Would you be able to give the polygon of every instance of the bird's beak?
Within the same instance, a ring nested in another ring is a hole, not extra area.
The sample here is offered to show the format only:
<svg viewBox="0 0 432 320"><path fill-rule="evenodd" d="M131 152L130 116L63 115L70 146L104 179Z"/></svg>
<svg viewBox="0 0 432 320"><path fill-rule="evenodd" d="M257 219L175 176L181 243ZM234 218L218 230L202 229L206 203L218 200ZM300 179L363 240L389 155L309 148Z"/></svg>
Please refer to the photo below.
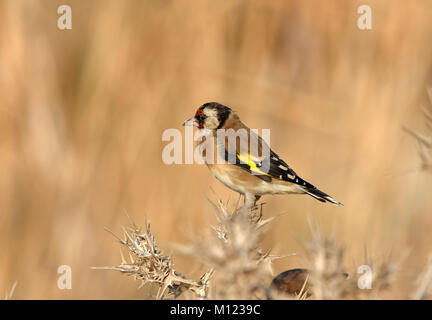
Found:
<svg viewBox="0 0 432 320"><path fill-rule="evenodd" d="M187 120L183 123L183 126L194 126L198 127L199 126L198 122L195 117L193 117Z"/></svg>

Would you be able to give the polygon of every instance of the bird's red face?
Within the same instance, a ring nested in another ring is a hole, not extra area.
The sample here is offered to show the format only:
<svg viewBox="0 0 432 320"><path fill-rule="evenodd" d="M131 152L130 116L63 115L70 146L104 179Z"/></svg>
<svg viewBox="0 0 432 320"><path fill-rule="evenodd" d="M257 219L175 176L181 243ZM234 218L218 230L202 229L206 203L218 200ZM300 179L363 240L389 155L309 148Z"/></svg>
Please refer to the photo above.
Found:
<svg viewBox="0 0 432 320"><path fill-rule="evenodd" d="M206 129L212 131L219 129L223 124L231 113L231 109L227 107L214 102L204 104L198 109L193 117L185 122L184 125L195 126L201 129Z"/></svg>
<svg viewBox="0 0 432 320"><path fill-rule="evenodd" d="M194 117L196 120L198 124L198 127L199 129L203 129L205 124L205 120L207 117L204 112L203 109L199 108L196 112Z"/></svg>
<svg viewBox="0 0 432 320"><path fill-rule="evenodd" d="M205 120L207 117L203 109L204 108L199 108L196 112L194 116L188 120L187 119L184 123L185 126L195 126L199 128L199 129L203 129L205 126Z"/></svg>

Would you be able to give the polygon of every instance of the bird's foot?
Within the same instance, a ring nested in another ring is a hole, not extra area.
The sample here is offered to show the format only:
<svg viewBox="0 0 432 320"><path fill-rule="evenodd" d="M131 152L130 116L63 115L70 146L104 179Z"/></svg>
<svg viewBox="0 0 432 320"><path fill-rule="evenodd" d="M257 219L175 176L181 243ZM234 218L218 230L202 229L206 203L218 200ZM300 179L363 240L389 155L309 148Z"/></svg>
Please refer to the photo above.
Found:
<svg viewBox="0 0 432 320"><path fill-rule="evenodd" d="M255 196L246 196L244 205L236 210L236 213L242 213L249 217L250 221L256 224L257 223L262 219L263 213L263 205L266 203L257 204L257 201L262 197L257 195Z"/></svg>
<svg viewBox="0 0 432 320"><path fill-rule="evenodd" d="M263 215L263 206L265 203L258 204L257 206L256 202L253 207L250 208L250 214L249 216L252 222L256 224L262 219Z"/></svg>

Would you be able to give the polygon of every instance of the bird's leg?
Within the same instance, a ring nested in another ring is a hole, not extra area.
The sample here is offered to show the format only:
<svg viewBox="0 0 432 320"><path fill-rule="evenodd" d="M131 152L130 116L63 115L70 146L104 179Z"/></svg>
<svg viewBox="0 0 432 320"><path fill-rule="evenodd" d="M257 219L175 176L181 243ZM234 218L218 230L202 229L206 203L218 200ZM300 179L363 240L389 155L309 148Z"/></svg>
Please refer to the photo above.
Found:
<svg viewBox="0 0 432 320"><path fill-rule="evenodd" d="M254 207L255 203L255 199L254 195L248 194L244 194L244 204L240 209L239 207L238 212L242 212L248 215L250 210Z"/></svg>
<svg viewBox="0 0 432 320"><path fill-rule="evenodd" d="M256 222L259 222L261 219L263 214L262 211L262 207L264 203L261 203L259 211L259 214L257 218ZM257 201L261 198L261 195L255 195L255 198L254 209L255 207L257 211L258 209Z"/></svg>
<svg viewBox="0 0 432 320"><path fill-rule="evenodd" d="M258 209L257 202L261 197L260 195L246 194L244 196L244 205L238 210L241 210L250 217L251 221L255 222L255 223L261 220L262 216L262 206L260 212L256 212Z"/></svg>
<svg viewBox="0 0 432 320"><path fill-rule="evenodd" d="M258 206L257 205L256 202L257 204L257 200L258 202L261 197L261 195L255 195L254 207Z"/></svg>
<svg viewBox="0 0 432 320"><path fill-rule="evenodd" d="M252 208L251 209L251 213L253 212L252 218L256 221L253 221L256 223L260 221L262 217L262 203L260 207L261 208L258 208L257 201L261 198L261 195L255 195L254 204ZM258 209L259 209L259 214L258 212Z"/></svg>

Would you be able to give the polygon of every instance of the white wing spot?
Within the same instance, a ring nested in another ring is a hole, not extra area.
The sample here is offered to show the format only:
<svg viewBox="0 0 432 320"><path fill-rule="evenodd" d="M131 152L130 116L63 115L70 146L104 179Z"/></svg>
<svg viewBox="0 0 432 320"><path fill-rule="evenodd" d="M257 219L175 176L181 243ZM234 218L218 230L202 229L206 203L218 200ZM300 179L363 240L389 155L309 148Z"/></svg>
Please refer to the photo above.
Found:
<svg viewBox="0 0 432 320"><path fill-rule="evenodd" d="M288 168L282 165L279 165L278 167L283 170L286 171L288 170Z"/></svg>

